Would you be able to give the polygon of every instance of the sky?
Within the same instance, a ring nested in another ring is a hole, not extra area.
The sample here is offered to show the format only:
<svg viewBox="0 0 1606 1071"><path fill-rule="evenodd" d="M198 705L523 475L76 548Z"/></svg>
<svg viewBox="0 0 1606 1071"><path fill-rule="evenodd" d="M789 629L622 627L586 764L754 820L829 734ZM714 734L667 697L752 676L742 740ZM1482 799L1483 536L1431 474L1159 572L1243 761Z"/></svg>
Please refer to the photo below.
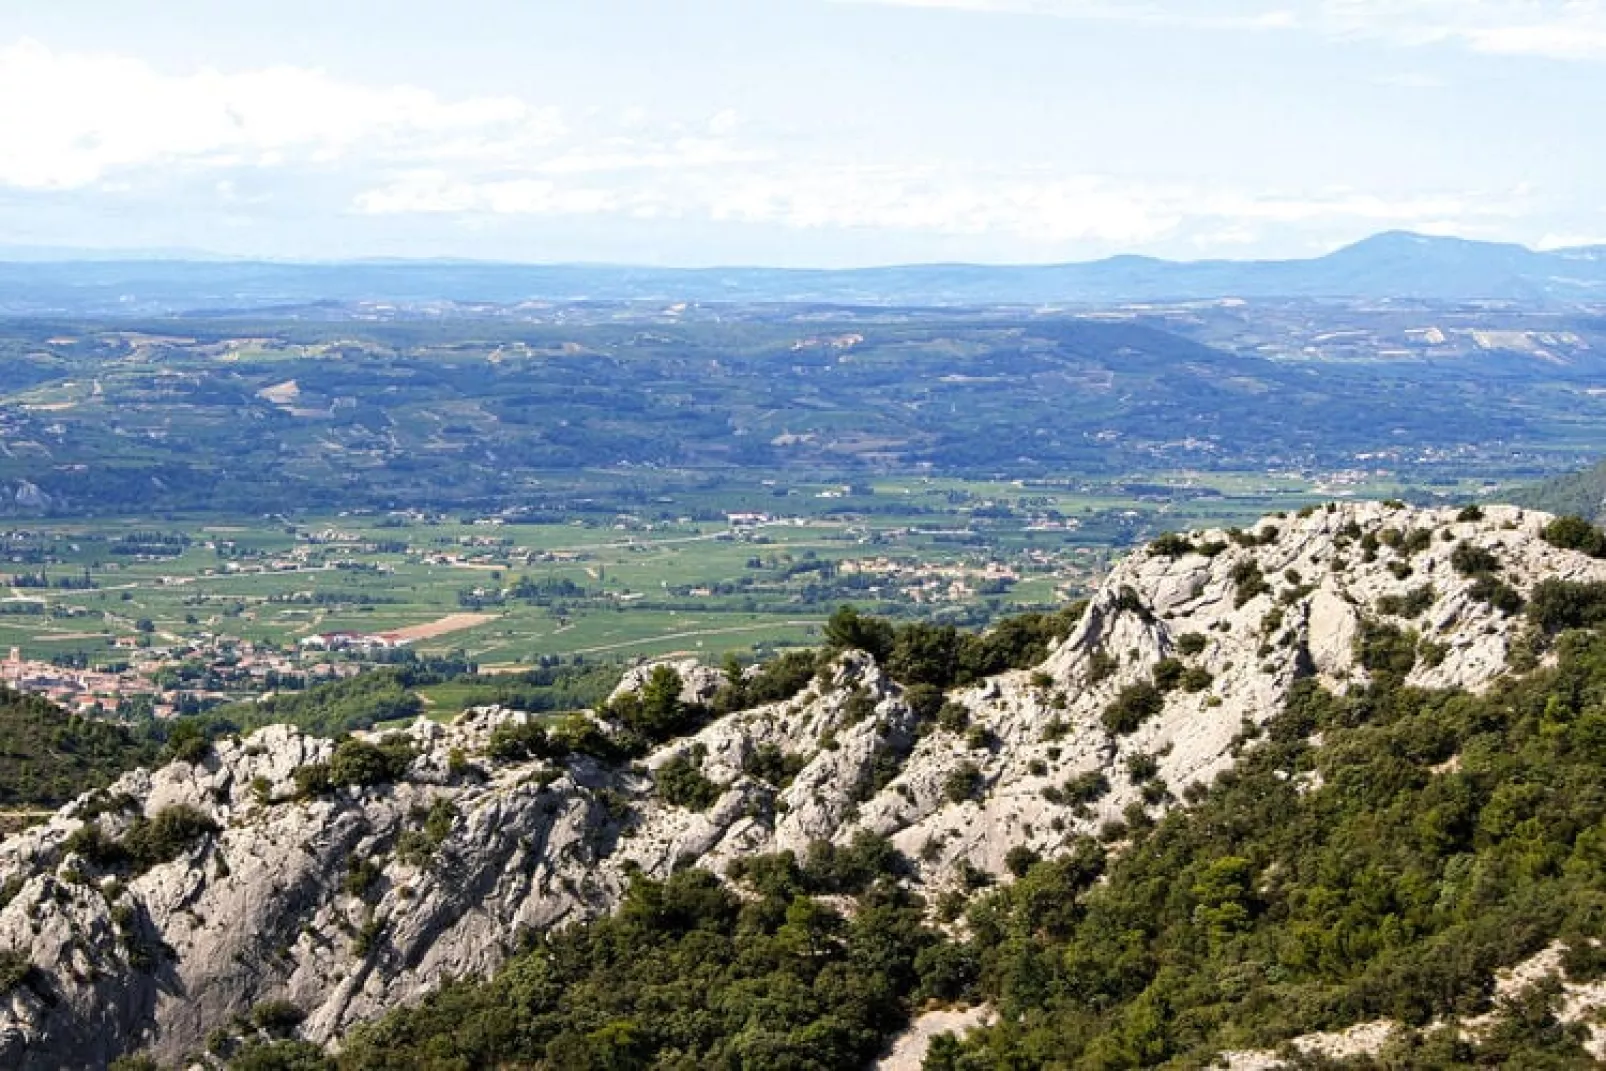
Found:
<svg viewBox="0 0 1606 1071"><path fill-rule="evenodd" d="M1406 229L1550 248L1606 242L1606 0L383 0L0 0L0 255L46 249L191 251L264 258L454 257L516 261L832 267L939 261L1046 263L1134 253L1185 259L1314 256L1381 230Z"/></svg>

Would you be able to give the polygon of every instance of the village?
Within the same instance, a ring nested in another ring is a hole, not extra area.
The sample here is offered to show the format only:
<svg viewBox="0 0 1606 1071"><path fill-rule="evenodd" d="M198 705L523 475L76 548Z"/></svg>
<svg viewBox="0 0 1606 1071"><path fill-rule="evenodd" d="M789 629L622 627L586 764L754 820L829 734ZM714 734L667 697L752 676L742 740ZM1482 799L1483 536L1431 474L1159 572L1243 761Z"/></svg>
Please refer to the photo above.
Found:
<svg viewBox="0 0 1606 1071"><path fill-rule="evenodd" d="M24 658L20 647L13 646L0 668L0 683L11 690L45 696L75 714L96 715L175 717L244 698L261 698L283 689L299 689L361 673L366 668L361 658L317 657L321 653L378 651L404 645L399 641L356 633L333 633L306 638L300 650L288 652L274 646L234 640L145 648L119 642L118 651L128 659L94 665L80 664L76 658L60 658L50 661Z"/></svg>

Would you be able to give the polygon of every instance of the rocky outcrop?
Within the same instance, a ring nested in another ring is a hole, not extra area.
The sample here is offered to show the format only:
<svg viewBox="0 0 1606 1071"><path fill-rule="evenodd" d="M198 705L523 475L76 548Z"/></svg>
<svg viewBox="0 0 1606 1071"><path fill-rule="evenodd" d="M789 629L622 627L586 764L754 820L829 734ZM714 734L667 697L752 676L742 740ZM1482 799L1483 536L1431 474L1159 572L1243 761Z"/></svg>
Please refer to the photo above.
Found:
<svg viewBox="0 0 1606 1071"><path fill-rule="evenodd" d="M315 793L297 772L329 761L334 745L281 726L218 744L199 761L128 774L104 793L79 799L45 824L0 843L0 949L21 952L35 969L0 999L0 1064L24 1068L97 1067L118 1053L145 1047L167 1060L202 1049L208 1033L265 1001L290 1001L306 1014L301 1034L322 1042L453 977L491 972L526 934L611 910L635 869L660 877L690 862L721 872L733 859L874 832L889 837L911 862L910 882L939 889L973 866L1004 877L1006 854L1019 845L1049 855L1080 834L1162 809L1227 768L1302 677L1340 688L1368 677L1360 649L1381 635L1390 641L1394 670L1423 685L1484 688L1524 644L1522 619L1498 609L1485 581L1464 572L1469 546L1489 552L1501 582L1522 593L1542 578L1606 579L1606 564L1542 542L1543 515L1491 507L1475 522L1449 513L1357 504L1268 519L1247 533L1204 532L1133 554L1113 571L1070 636L1040 665L955 690L941 720L917 717L899 687L864 653L844 653L795 698L728 715L630 765L589 759L495 761L486 750L496 726L528 716L495 708L473 711L449 727L420 720L404 734L411 756L397 777ZM171 852L137 865L108 863L84 829L92 824L106 842L124 840L181 809L196 818ZM693 766L719 790L705 811L670 805L656 793L654 773L670 763ZM705 699L724 681L718 671L679 665L687 699ZM625 685L640 688L652 669L644 665Z"/></svg>

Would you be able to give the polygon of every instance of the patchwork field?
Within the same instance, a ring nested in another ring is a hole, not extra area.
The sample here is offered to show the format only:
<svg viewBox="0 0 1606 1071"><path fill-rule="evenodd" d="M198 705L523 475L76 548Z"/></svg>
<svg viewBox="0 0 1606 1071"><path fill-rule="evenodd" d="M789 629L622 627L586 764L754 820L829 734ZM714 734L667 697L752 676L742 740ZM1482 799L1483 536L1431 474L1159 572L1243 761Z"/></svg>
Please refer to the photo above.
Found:
<svg viewBox="0 0 1606 1071"><path fill-rule="evenodd" d="M567 523L509 523L505 518L398 513L296 518L155 517L113 522L34 523L7 533L10 588L0 614L0 648L14 646L33 659L80 656L90 664L118 663L142 647L206 647L226 637L289 649L312 637L341 632L400 640L421 654L459 653L474 661L513 669L544 657L622 659L673 652L718 653L812 642L818 623L843 601L895 616L923 616L977 625L999 614L1058 605L1086 589L1123 547L1165 529L1235 523L1321 497L1329 488L1307 479L1224 474L1156 474L1102 485L908 478L879 480L857 486L763 482L714 490L667 489L644 509L606 500L580 503ZM1356 487L1368 494L1394 494L1394 483L1378 481Z"/></svg>

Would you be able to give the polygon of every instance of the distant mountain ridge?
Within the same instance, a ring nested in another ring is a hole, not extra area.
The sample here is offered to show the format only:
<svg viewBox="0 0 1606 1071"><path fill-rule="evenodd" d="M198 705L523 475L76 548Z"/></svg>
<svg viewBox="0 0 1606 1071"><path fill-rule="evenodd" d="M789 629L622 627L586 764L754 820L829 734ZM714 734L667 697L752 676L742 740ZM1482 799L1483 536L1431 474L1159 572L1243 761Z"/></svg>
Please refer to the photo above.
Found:
<svg viewBox="0 0 1606 1071"><path fill-rule="evenodd" d="M1606 301L1606 246L1540 252L1516 245L1388 231L1313 260L1175 262L1139 256L1120 256L1094 262L1036 266L925 264L841 270L732 267L689 269L579 264L537 265L440 260L321 263L188 258L86 259L38 255L8 261L0 248L0 314L121 316L246 310L320 302L469 303L515 304L526 301L807 302L839 304L929 306L1079 304L1245 299L1415 300L1452 303L1490 301L1554 306Z"/></svg>

